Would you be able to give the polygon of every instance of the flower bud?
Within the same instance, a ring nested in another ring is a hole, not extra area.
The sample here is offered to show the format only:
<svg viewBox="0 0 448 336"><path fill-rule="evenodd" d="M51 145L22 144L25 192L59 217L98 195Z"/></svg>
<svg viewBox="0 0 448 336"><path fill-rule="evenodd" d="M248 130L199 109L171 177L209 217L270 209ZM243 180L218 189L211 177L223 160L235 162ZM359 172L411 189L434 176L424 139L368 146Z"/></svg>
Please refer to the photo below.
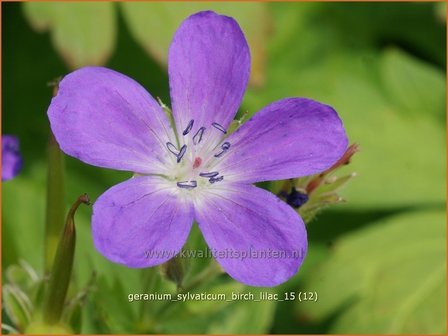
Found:
<svg viewBox="0 0 448 336"><path fill-rule="evenodd" d="M353 173L339 177L333 174L340 168L348 164L355 153L359 151L359 146L356 144L351 144L339 160L328 169L319 174L284 181L278 196L285 200L286 202L298 211L305 223L310 222L318 212L327 206L344 202L344 200L337 192L357 175Z"/></svg>
<svg viewBox="0 0 448 336"><path fill-rule="evenodd" d="M62 312L70 280L72 269L75 249L76 235L74 219L75 212L81 203L90 204L88 196L84 194L73 204L68 214L64 230L61 238L59 242L56 254L50 276L48 291L44 305L44 309L43 314L44 322L51 325L59 322Z"/></svg>
<svg viewBox="0 0 448 336"><path fill-rule="evenodd" d="M184 276L184 271L181 259L178 257L174 257L161 265L160 269L163 276L167 279L175 284L176 284L177 289L183 288L182 287L182 283Z"/></svg>

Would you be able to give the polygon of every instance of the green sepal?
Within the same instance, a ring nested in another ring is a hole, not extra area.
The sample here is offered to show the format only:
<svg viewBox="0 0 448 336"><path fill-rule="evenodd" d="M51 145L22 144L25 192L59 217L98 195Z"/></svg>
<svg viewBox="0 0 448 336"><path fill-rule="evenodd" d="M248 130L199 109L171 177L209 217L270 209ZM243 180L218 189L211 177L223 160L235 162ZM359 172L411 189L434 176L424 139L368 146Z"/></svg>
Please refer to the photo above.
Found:
<svg viewBox="0 0 448 336"><path fill-rule="evenodd" d="M6 313L10 319L16 329L22 330L29 324L33 310L31 301L27 295L19 288L13 285L5 284L3 287L2 293L3 305Z"/></svg>

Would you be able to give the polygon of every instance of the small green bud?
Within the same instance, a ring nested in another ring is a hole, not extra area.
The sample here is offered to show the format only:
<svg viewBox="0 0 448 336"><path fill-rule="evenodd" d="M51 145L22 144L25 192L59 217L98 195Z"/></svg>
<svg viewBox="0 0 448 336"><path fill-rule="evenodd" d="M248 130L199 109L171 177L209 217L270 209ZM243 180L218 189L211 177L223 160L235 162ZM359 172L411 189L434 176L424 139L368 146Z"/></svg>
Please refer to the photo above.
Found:
<svg viewBox="0 0 448 336"><path fill-rule="evenodd" d="M227 129L227 134L230 134L237 130L243 123L247 116L248 112L247 110L246 113L245 111L241 117L241 118L233 120Z"/></svg>
<svg viewBox="0 0 448 336"><path fill-rule="evenodd" d="M339 190L355 177L358 175L354 172L353 173L340 177L335 176L331 176L325 179L322 185L320 186L319 191L321 193L334 192Z"/></svg>
<svg viewBox="0 0 448 336"><path fill-rule="evenodd" d="M161 265L160 269L163 276L167 279L175 284L178 290L182 288L182 283L184 276L184 271L182 262L180 258L176 257L174 257Z"/></svg>
<svg viewBox="0 0 448 336"><path fill-rule="evenodd" d="M157 100L162 109L170 120L173 118L172 111L165 103L164 104L160 97L157 97Z"/></svg>
<svg viewBox="0 0 448 336"><path fill-rule="evenodd" d="M340 168L348 164L355 153L359 151L359 146L356 144L352 144L338 161L328 169L319 174L283 181L282 186L276 185L277 195L282 198L290 205L296 209L303 219L305 223L309 223L315 216L318 212L327 206L344 202L344 200L337 192L357 175L354 173L340 177L333 175Z"/></svg>

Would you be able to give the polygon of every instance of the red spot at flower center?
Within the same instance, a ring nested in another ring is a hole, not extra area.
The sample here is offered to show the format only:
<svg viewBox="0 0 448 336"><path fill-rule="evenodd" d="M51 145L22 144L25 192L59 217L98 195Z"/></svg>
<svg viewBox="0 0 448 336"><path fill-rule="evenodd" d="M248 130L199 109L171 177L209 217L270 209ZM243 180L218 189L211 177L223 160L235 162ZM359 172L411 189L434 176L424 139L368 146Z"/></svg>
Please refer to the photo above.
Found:
<svg viewBox="0 0 448 336"><path fill-rule="evenodd" d="M193 169L194 169L198 168L201 164L202 163L202 159L200 157L196 157L193 164Z"/></svg>

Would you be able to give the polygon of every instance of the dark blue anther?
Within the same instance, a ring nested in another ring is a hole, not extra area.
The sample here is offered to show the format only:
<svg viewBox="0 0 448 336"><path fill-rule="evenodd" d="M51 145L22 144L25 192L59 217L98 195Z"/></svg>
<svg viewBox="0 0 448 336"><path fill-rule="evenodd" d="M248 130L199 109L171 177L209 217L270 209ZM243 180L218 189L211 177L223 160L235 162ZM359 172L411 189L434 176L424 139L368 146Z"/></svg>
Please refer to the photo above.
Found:
<svg viewBox="0 0 448 336"><path fill-rule="evenodd" d="M222 149L225 150L225 151L229 149L231 145L229 142L224 142L221 146Z"/></svg>
<svg viewBox="0 0 448 336"><path fill-rule="evenodd" d="M179 163L184 155L186 151L187 147L186 145L183 145L180 150L178 155L177 156L177 163Z"/></svg>
<svg viewBox="0 0 448 336"><path fill-rule="evenodd" d="M296 188L292 187L291 192L287 195L286 200L286 202L290 205L295 208L299 208L300 207L308 201L309 197L307 194L297 191Z"/></svg>
<svg viewBox="0 0 448 336"><path fill-rule="evenodd" d="M222 151L217 154L214 155L214 157L220 157L230 148L231 144L228 142L224 142L221 146Z"/></svg>
<svg viewBox="0 0 448 336"><path fill-rule="evenodd" d="M220 172L208 172L204 173L202 172L198 175L202 177L212 178L220 174L218 173Z"/></svg>
<svg viewBox="0 0 448 336"><path fill-rule="evenodd" d="M205 130L205 127L201 127L196 133L193 138L193 141L195 145L199 144L201 142L203 134Z"/></svg>
<svg viewBox="0 0 448 336"><path fill-rule="evenodd" d="M175 145L170 142L167 142L166 145L169 151L176 156L178 155L178 151Z"/></svg>
<svg viewBox="0 0 448 336"><path fill-rule="evenodd" d="M193 126L194 122L194 120L190 120L190 121L187 126L185 130L184 129L183 134L184 136L188 134L191 130Z"/></svg>
<svg viewBox="0 0 448 336"><path fill-rule="evenodd" d="M214 123L213 121L212 126L225 134L227 134L227 133L224 127L221 125L215 122Z"/></svg>
<svg viewBox="0 0 448 336"><path fill-rule="evenodd" d="M213 177L209 179L209 182L213 184L213 183L221 181L224 179L224 176L220 176L218 177Z"/></svg>
<svg viewBox="0 0 448 336"><path fill-rule="evenodd" d="M177 186L180 188L188 189L192 189L196 187L197 187L197 182L193 180L191 181L189 181L177 182Z"/></svg>

